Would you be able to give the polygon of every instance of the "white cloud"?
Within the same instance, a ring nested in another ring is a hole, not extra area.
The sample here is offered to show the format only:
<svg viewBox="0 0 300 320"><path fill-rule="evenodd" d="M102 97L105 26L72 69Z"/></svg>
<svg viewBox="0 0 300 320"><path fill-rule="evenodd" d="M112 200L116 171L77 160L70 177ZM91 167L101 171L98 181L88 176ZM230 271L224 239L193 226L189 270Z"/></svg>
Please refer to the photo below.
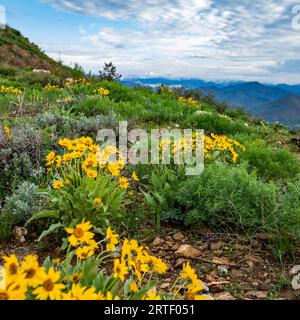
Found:
<svg viewBox="0 0 300 320"><path fill-rule="evenodd" d="M55 8L91 16L106 18L116 21L123 21L125 26L105 27L97 31L88 29L81 25L79 31L80 41L85 48L84 55L80 53L80 45L71 53L66 51L64 55L67 61L76 61L91 69L96 70L105 60L113 60L125 75L132 74L155 74L191 77L241 79L255 79L263 81L283 81L282 76L288 77L285 81L300 81L300 76L289 67L289 72L285 72L284 68L278 68L279 62L284 66L284 61L289 60L297 61L300 48L300 32L296 32L291 28L292 15L291 8L295 1L288 0L244 0L226 0L222 1L212 0L146 0L142 1L132 0L123 1L111 0L44 0L44 2L51 3Z"/></svg>

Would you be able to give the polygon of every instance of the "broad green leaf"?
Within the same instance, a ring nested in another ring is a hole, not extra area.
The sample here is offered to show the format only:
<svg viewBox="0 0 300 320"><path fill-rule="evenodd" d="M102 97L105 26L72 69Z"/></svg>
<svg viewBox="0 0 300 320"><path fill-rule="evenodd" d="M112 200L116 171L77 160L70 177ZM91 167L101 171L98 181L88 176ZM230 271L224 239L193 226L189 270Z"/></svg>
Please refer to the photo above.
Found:
<svg viewBox="0 0 300 320"><path fill-rule="evenodd" d="M53 233L59 229L60 228L65 227L60 223L56 223L58 224L52 224L47 230L43 231L39 238L38 237L38 241L42 241L40 240L47 236Z"/></svg>
<svg viewBox="0 0 300 320"><path fill-rule="evenodd" d="M59 218L59 211L55 210L44 210L33 214L31 218L26 222L25 226L27 226L33 221L38 220L44 218Z"/></svg>

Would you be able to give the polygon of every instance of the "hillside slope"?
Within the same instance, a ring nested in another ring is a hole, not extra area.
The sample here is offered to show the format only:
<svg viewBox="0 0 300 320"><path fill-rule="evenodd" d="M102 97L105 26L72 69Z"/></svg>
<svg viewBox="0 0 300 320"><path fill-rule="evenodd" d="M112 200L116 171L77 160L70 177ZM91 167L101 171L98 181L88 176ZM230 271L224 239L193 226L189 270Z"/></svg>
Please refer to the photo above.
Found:
<svg viewBox="0 0 300 320"><path fill-rule="evenodd" d="M284 124L288 126L300 126L300 97L294 94L290 94L287 96L282 98L264 105L254 111L255 114L263 118L272 122L277 121Z"/></svg>
<svg viewBox="0 0 300 320"><path fill-rule="evenodd" d="M61 63L54 60L47 56L36 44L32 43L17 30L7 26L7 29L0 29L0 64L3 65L13 67L20 69L44 69L49 71L55 75L61 77L77 77L82 75L82 70L75 70L69 67L65 66Z"/></svg>

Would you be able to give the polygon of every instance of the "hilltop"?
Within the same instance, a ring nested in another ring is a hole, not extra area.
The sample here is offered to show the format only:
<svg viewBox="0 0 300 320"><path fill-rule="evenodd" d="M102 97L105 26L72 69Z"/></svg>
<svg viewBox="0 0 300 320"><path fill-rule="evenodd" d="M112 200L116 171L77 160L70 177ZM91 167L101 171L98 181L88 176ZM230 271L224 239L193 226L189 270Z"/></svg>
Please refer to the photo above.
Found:
<svg viewBox="0 0 300 320"><path fill-rule="evenodd" d="M41 69L49 71L55 76L60 78L75 77L73 78L83 76L83 70L78 69L73 69L64 65L60 62L54 60L45 54L36 44L32 43L29 39L22 35L20 31L7 26L6 29L0 30L0 59L1 63L0 74L10 77L14 77L19 76L22 70L30 71L34 69Z"/></svg>

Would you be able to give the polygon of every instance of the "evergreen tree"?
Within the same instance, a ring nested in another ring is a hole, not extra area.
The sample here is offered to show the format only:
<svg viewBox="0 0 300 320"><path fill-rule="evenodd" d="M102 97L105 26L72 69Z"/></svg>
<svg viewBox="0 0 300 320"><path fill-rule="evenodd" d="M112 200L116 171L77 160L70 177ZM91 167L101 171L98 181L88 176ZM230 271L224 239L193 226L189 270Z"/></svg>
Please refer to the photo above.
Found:
<svg viewBox="0 0 300 320"><path fill-rule="evenodd" d="M117 81L122 77L121 75L117 73L117 68L112 64L114 63L110 62L104 64L103 71L100 71L99 74L100 74L99 77L100 80L106 80L111 82L116 81Z"/></svg>

